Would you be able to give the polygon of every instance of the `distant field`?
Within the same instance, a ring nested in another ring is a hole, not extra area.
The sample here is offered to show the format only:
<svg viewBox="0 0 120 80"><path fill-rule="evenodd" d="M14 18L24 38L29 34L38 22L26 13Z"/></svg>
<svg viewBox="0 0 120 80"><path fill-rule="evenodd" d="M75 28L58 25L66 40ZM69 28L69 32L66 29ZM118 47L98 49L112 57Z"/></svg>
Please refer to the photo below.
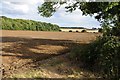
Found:
<svg viewBox="0 0 120 80"><path fill-rule="evenodd" d="M81 31L86 30L86 32L95 33L93 32L98 33L98 30L86 29L64 29L66 28L62 29L64 28L59 29L63 32L70 32L68 31L77 32L83 32Z"/></svg>
<svg viewBox="0 0 120 80"><path fill-rule="evenodd" d="M97 36L101 35L98 33L79 33L61 32L51 32L33 31L18 31L6 30L2 30L2 35L0 37L2 38L2 42L1 41L0 45L2 44L2 52L3 58L2 56L3 61L3 65L4 71L3 75L4 77L8 77L12 76L17 73L23 73L27 70L32 70L33 66L39 66L35 63L38 61L42 61L46 59L51 58L60 54L64 54L69 52L70 51L70 47L76 45L74 44L89 43L91 41L96 39L96 35ZM50 76L57 77L61 77L63 76L57 75L52 75ZM53 72L54 69L52 67L51 72ZM63 61L61 62L65 62L63 58L62 59ZM58 73L56 72L56 74L60 74ZM55 74L54 73L50 73L53 74ZM42 72L41 75L43 74Z"/></svg>
<svg viewBox="0 0 120 80"><path fill-rule="evenodd" d="M80 41L87 42L85 41L90 42L88 41L93 40L97 37L95 36L99 36L99 33L77 33L63 32L51 32L47 31L49 32L45 31L24 31L14 30L16 31L12 30L2 30L2 37L17 37L32 38L38 38L47 39L51 39L66 40Z"/></svg>

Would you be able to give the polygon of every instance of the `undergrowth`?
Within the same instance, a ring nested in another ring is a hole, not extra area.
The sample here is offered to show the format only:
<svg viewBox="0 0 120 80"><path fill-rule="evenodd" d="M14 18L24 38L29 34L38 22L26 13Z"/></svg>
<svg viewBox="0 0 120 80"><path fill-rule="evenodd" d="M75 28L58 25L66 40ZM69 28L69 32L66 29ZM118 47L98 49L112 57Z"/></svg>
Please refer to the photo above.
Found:
<svg viewBox="0 0 120 80"><path fill-rule="evenodd" d="M80 46L81 45L73 47L71 50L70 58L75 60L79 63L77 64L81 64L81 62L82 62L86 68L87 69L98 72L103 76L101 77L108 78L119 78L120 76L120 38L115 36L102 36L104 37L100 37L98 38L94 41L87 45L83 46L84 45Z"/></svg>

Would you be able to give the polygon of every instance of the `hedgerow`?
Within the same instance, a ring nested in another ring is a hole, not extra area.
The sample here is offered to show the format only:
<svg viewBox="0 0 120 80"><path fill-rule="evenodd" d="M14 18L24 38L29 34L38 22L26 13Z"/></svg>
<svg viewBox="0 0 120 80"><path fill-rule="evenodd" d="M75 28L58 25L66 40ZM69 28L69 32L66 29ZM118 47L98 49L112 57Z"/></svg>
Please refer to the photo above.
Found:
<svg viewBox="0 0 120 80"><path fill-rule="evenodd" d="M70 56L72 58L76 59L81 65L81 61L84 65L84 66L90 70L99 72L102 76L102 77L109 78L116 78L120 77L120 68L119 70L120 66L120 38L116 36L102 36L104 37L100 37L95 41L89 44L83 48L79 47L79 45L76 49L76 47L72 49Z"/></svg>

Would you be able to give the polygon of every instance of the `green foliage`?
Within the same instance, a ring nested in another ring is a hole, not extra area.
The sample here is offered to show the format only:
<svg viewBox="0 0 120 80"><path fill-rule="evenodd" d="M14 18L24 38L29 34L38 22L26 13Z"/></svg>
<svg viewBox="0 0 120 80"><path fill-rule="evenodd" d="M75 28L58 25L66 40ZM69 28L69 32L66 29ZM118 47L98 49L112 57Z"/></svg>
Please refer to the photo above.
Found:
<svg viewBox="0 0 120 80"><path fill-rule="evenodd" d="M102 29L103 35L111 36L112 35L116 36L120 36L120 26L111 26L106 23L104 23L102 24L103 30Z"/></svg>
<svg viewBox="0 0 120 80"><path fill-rule="evenodd" d="M54 24L42 22L38 22L31 20L16 19L13 19L2 16L0 19L2 23L0 26L3 30L27 30L40 31L59 31L60 27L59 29L59 26Z"/></svg>
<svg viewBox="0 0 120 80"><path fill-rule="evenodd" d="M94 15L92 14L97 13L97 15L95 17L96 19L101 20L106 19L104 20L109 19L110 19L114 21L117 20L117 22L120 15L119 13L120 9L120 3L118 2L80 2L76 1L75 3L75 1L70 3L68 0L68 2L69 4L66 4L65 8L67 9L67 12L72 12L76 10L76 9L80 9L83 13L83 15ZM59 4L62 2L44 2L41 7L40 5L38 8L39 14L40 14L45 17L49 17L52 16L53 13L57 11L57 10L62 4ZM62 3L64 4L65 3L68 3L66 2Z"/></svg>
<svg viewBox="0 0 120 80"><path fill-rule="evenodd" d="M103 73L103 77L110 78L116 78L120 77L120 69L119 71L120 65L120 53L119 55L120 49L120 38L115 36L102 36L104 37L99 37L97 40L92 43L91 43L83 48L82 48L78 46L77 49L75 46L75 49L72 49L72 58L77 59L79 63L79 59L81 64L81 60L83 62L85 66L89 69L91 69L95 71L95 70L101 73L102 75ZM73 54L74 52L74 56Z"/></svg>
<svg viewBox="0 0 120 80"><path fill-rule="evenodd" d="M109 78L115 77L113 78L117 77L116 78L118 77L118 74L120 78L119 72L120 56L119 51L120 53L120 39L119 41L118 37L112 36L107 36L109 37L104 37L99 41L97 42L100 42L101 41L103 45L99 47L98 45L98 48L102 47L100 48L102 49L98 50L97 49L99 55L98 56L97 64L101 69L101 70L103 73L105 77L111 77ZM96 55L97 53L97 52L95 53Z"/></svg>
<svg viewBox="0 0 120 80"><path fill-rule="evenodd" d="M40 6L38 6L38 12L41 16L46 17L51 17L56 11L60 6L61 5L67 2L59 2L55 1L57 2L45 2Z"/></svg>
<svg viewBox="0 0 120 80"><path fill-rule="evenodd" d="M42 5L41 9L39 6L38 9L39 13L43 16L49 17L52 16L52 12L53 13L57 10L52 6L56 4L56 2L46 2L43 4Z"/></svg>
<svg viewBox="0 0 120 80"><path fill-rule="evenodd" d="M113 27L111 31L112 35L119 36L120 36L120 27Z"/></svg>

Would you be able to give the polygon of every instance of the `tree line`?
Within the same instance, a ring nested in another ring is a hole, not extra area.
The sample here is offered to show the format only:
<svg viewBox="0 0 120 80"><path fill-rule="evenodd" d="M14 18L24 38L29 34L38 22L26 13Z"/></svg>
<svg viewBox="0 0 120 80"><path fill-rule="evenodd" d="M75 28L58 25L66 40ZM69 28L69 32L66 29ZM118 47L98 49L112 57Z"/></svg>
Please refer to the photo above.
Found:
<svg viewBox="0 0 120 80"><path fill-rule="evenodd" d="M60 28L67 29L85 29L87 28L81 27L62 27Z"/></svg>
<svg viewBox="0 0 120 80"><path fill-rule="evenodd" d="M59 31L60 27L59 29L59 26L54 24L37 21L29 20L20 19L16 19L8 18L4 16L1 16L0 18L1 22L2 22L0 26L2 28L0 29L7 30L25 30L40 31Z"/></svg>

